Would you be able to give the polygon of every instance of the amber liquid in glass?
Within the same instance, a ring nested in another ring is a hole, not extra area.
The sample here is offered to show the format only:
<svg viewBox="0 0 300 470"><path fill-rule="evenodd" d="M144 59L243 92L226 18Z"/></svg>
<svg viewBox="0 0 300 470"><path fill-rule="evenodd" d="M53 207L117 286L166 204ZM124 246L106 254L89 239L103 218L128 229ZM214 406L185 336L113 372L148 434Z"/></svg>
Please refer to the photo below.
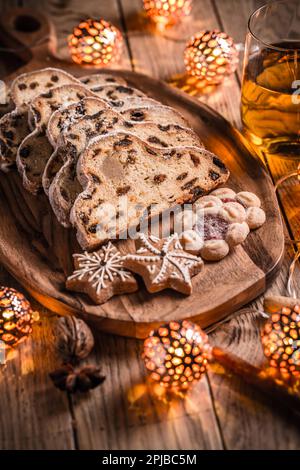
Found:
<svg viewBox="0 0 300 470"><path fill-rule="evenodd" d="M246 67L242 89L242 117L245 133L260 151L284 157L300 157L300 41L296 42L283 42L273 45L282 48L289 49L287 52L267 49L261 51L251 57Z"/></svg>

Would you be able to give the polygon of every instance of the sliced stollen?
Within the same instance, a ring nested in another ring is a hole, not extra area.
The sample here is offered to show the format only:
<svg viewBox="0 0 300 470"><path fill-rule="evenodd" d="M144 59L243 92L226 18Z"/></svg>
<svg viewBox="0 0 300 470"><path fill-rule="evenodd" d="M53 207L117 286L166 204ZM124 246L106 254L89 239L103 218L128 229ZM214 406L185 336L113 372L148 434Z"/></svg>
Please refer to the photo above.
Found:
<svg viewBox="0 0 300 470"><path fill-rule="evenodd" d="M23 140L18 149L16 161L18 169L23 179L23 184L26 189L34 194L42 189L42 176L46 165L53 151L53 149L46 135L46 127L53 112L63 106L79 101L88 96L93 96L93 92L81 84L70 84L54 88L36 97L31 103L30 108L34 118L36 129L32 132ZM107 106L103 101L103 107ZM66 120L66 126L69 121Z"/></svg>
<svg viewBox="0 0 300 470"><path fill-rule="evenodd" d="M12 83L9 93L12 101L15 105L15 109L3 116L0 121L0 162L4 163L8 166L15 163L18 147L24 139L34 128L28 120L28 107L32 100L40 94L50 90L55 87L66 84L75 83L80 84L81 82L76 78L60 69L52 68L43 69L19 75ZM95 86L95 78L90 85ZM88 83L86 86L89 87Z"/></svg>
<svg viewBox="0 0 300 470"><path fill-rule="evenodd" d="M18 148L22 141L30 132L30 128L28 122L28 104L39 94L59 85L70 83L80 83L79 80L64 71L53 68L44 69L23 74L17 77L13 82L10 89L10 96L16 107L13 111L3 116L0 121L0 143L1 161L8 165L14 164L16 157Z"/></svg>
<svg viewBox="0 0 300 470"><path fill-rule="evenodd" d="M131 87L120 85L112 85L110 86L103 86L93 87L93 91L102 99L109 103L111 107L115 108L118 111L124 110L138 106L154 106L160 103L155 100L148 97L142 92L139 90Z"/></svg>
<svg viewBox="0 0 300 470"><path fill-rule="evenodd" d="M65 107L72 103L76 103L85 98L90 96L100 98L96 92L79 83L79 84L66 85L54 88L45 93L43 93L38 96L31 102L30 109L34 117L36 127L47 126L52 113L63 106Z"/></svg>
<svg viewBox="0 0 300 470"><path fill-rule="evenodd" d="M126 80L124 78L112 75L113 74L105 73L101 73L97 74L93 74L81 77L80 76L80 81L91 89L94 87L109 85L121 85L126 86L127 84Z"/></svg>
<svg viewBox="0 0 300 470"><path fill-rule="evenodd" d="M77 173L79 181L84 189L77 198L71 210L71 222L77 231L77 237L82 248L90 250L99 246L108 240L122 236L129 230L134 232L142 219L146 220L157 215L179 204L195 201L201 196L227 181L229 172L223 163L213 154L205 150L192 147L180 147L163 150L148 145L132 134L126 133L117 133L95 139L82 153L78 163ZM127 208L123 209L126 202Z"/></svg>
<svg viewBox="0 0 300 470"><path fill-rule="evenodd" d="M69 104L69 105L54 111L49 120L47 128L47 137L54 148L59 142L60 137L63 136L65 131L74 123L85 116L91 116L96 114L104 109L111 109L108 103L101 99L94 97L88 97L83 99L76 103Z"/></svg>
<svg viewBox="0 0 300 470"><path fill-rule="evenodd" d="M26 136L30 133L30 129L28 123L28 117L27 112L22 111L24 110L18 111L17 109L9 113L4 115L0 120L0 163L8 167L14 164L16 159L17 151L20 144Z"/></svg>
<svg viewBox="0 0 300 470"><path fill-rule="evenodd" d="M74 122L78 119L80 119L86 115L92 115L104 109L103 105L104 101L101 99L89 97L81 100L79 104L75 103L60 109L54 112L51 117L48 124L47 131L48 139L54 147L58 142L60 136L66 129L66 123ZM121 113L125 120L136 122L154 122L161 125L177 124L183 127L189 127L188 122L175 109L159 104L153 106L143 107L143 99L140 99L141 108L137 107L127 109ZM128 101L126 105L130 106L130 101Z"/></svg>
<svg viewBox="0 0 300 470"><path fill-rule="evenodd" d="M82 100L78 103L74 103L68 106L55 111L50 117L47 129L47 134L49 141L54 149L59 143L60 137L64 135L66 130L75 122L85 116L90 116L94 118L99 111L100 117L104 108L105 110L104 101L97 98L90 97ZM187 127L188 123L177 111L170 107L159 105L158 106L142 107L140 112L138 107L123 112L122 115L126 121L129 117L133 117L133 123L147 123L148 121L163 126L168 126L171 124ZM50 185L59 170L67 159L64 156L64 151L63 146L56 150L51 156L46 166L43 178L43 188L48 195ZM64 223L70 224L64 217ZM67 142L62 141L63 145ZM129 126L132 124L129 121Z"/></svg>
<svg viewBox="0 0 300 470"><path fill-rule="evenodd" d="M29 104L37 96L46 91L59 86L71 83L80 83L78 79L60 69L50 68L43 69L19 75L12 83L11 88L11 96L17 108L20 108Z"/></svg>
<svg viewBox="0 0 300 470"><path fill-rule="evenodd" d="M133 123L129 121L125 121L121 115L111 110L104 110L97 113L93 116L87 116L71 125L63 138L63 144L59 146L51 157L45 169L43 177L43 186L46 193L49 192L49 198L53 209L60 223L66 227L70 226L70 211L77 196L81 192L81 188L77 180L75 170L78 158L88 144L90 140L100 135L118 131L130 132L154 147L161 148L166 148L178 146L184 146L203 147L198 136L191 130L177 125L169 124L166 126L149 122L143 123ZM55 173L59 166L59 161L62 162L62 166L55 177Z"/></svg>
<svg viewBox="0 0 300 470"><path fill-rule="evenodd" d="M153 105L144 107L142 106L121 111L121 113L126 120L136 122L145 122L150 121L159 124L163 125L167 125L171 123L180 125L184 127L190 127L188 121L177 111L173 108L157 103L154 107Z"/></svg>

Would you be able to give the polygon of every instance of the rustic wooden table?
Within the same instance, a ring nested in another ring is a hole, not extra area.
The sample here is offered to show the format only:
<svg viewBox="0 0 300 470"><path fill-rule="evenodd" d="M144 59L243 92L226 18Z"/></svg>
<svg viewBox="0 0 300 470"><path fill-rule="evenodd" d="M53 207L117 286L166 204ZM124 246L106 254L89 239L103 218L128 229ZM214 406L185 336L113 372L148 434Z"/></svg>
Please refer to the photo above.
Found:
<svg viewBox="0 0 300 470"><path fill-rule="evenodd" d="M57 317L33 302L35 307L41 311L41 322L35 326L33 336L10 354L6 365L0 368L0 449L300 449L299 423L292 413L280 408L236 377L230 376L220 367L214 367L189 393L186 400L176 400L166 403L150 395L145 386L143 365L140 357L141 341L100 334L96 335L97 346L88 363L102 364L107 379L104 384L86 396L70 396L55 389L48 378L48 373L57 367L59 362L52 345L52 325ZM194 0L193 17L186 22L178 34L174 31L158 34L150 30L141 14L142 0L64 0L38 1L0 0L1 14L13 6L24 6L35 9L39 8L53 20L57 35L56 54L62 58L66 56L65 38L79 18L91 16L102 16L119 26L124 34L126 46L121 66L170 81L176 80L183 69L182 53L186 39L197 30L219 28L231 34L237 43L244 43L247 19L252 11L263 2L256 0ZM259 336L262 319L254 309L261 307L263 298L259 298L240 313L212 333L211 338L215 343L225 347L252 363L260 364L264 362ZM238 72L212 93L198 96L217 110L236 126L240 128L240 96L241 66ZM300 239L299 207L300 203L300 186L291 180L279 194L287 232ZM293 252L287 249L282 271L267 292L284 295L288 268ZM292 162L272 161L267 164L274 180L296 165ZM0 284L18 286L11 276L0 267ZM2 76L7 73L4 52L0 67Z"/></svg>

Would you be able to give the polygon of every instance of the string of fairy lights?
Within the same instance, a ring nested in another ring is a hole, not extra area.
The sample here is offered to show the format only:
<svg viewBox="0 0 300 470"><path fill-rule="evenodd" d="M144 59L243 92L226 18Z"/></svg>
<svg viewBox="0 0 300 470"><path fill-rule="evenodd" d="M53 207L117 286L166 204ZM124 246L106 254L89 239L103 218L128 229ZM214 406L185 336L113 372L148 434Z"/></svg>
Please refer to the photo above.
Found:
<svg viewBox="0 0 300 470"><path fill-rule="evenodd" d="M199 80L204 80L209 84L217 85L221 83L225 77L237 70L239 50L231 37L224 32L216 30L195 33L188 41L185 48L183 58L188 75L194 76ZM92 19L86 19L75 26L72 33L68 38L68 43L71 57L74 62L81 65L86 64L104 67L118 63L121 59L124 42L121 32L111 23L103 19L96 20ZM190 14L193 0L144 0L144 6L145 12L150 21L159 26L167 28L176 24Z"/></svg>

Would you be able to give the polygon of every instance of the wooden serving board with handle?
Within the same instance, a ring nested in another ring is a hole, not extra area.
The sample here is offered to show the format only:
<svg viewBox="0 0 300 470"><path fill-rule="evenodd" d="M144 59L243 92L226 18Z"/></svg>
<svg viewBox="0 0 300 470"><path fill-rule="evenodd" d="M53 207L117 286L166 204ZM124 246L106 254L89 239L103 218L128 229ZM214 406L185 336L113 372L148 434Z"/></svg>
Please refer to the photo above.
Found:
<svg viewBox="0 0 300 470"><path fill-rule="evenodd" d="M74 232L61 227L53 214L49 203L45 195L33 196L23 189L20 178L16 171L0 174L0 261L33 296L49 309L60 314L75 313L107 332L142 338L153 328L164 322L189 318L205 327L223 318L261 294L280 269L284 248L284 237L280 214L271 180L239 132L215 111L200 102L156 79L129 71L116 70L110 72L125 78L130 85L139 88L150 96L166 105L172 106L185 116L208 149L218 155L230 169L231 175L228 186L237 191L246 190L255 192L262 201L268 219L264 226L250 234L243 245L236 248L229 256L217 263L206 263L202 272L193 278L193 294L187 298L173 291L165 291L155 295L147 293L141 282L141 288L137 293L115 297L105 304L96 307L86 296L69 292L65 288L65 279L72 270L72 254L80 251ZM19 73L49 66L59 67L78 76L100 71L94 68L77 66L73 64L61 62L50 56L46 39L51 33L51 28L43 17L36 15L30 20L32 13L22 9L14 11L1 22L2 40L21 46L22 58L28 63L6 79L7 84ZM18 26L25 24L30 31L19 31Z"/></svg>

